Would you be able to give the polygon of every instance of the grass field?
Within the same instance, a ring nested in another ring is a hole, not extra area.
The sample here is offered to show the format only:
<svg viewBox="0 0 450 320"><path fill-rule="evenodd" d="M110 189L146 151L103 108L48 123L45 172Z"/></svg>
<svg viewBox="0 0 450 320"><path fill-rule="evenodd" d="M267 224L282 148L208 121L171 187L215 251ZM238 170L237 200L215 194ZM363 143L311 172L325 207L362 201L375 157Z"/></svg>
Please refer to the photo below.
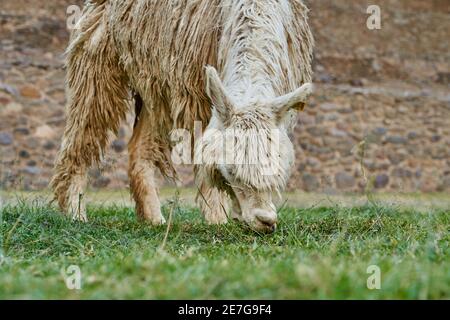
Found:
<svg viewBox="0 0 450 320"><path fill-rule="evenodd" d="M174 218L170 227L151 228L136 221L133 210L130 206L95 205L89 209L90 220L88 224L74 223L58 214L54 208L37 201L16 202L1 209L0 298L67 299L214 299L218 298L273 299L395 299L450 299L450 275L449 242L450 210L443 208L422 210L375 203L358 206L320 205L307 208L281 208L278 231L271 235L260 235L233 222L224 226L207 226L197 209L192 209L189 205L177 206L166 204L164 208L166 218L171 211ZM65 281L65 272L70 265L80 266L81 274L81 290L68 290ZM377 265L381 272L381 290L367 289L367 267Z"/></svg>

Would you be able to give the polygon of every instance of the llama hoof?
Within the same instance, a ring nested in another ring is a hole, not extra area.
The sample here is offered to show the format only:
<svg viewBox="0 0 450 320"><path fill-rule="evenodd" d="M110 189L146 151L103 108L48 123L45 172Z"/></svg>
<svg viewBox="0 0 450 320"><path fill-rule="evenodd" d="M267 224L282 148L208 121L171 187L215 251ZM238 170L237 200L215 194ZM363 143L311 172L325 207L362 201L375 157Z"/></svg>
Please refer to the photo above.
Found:
<svg viewBox="0 0 450 320"><path fill-rule="evenodd" d="M153 222L151 223L156 226L165 225L166 223L166 219L161 215L160 217Z"/></svg>
<svg viewBox="0 0 450 320"><path fill-rule="evenodd" d="M158 217L147 217L143 219L143 222L145 222L155 227L164 225L166 224L166 220L162 215Z"/></svg>
<svg viewBox="0 0 450 320"><path fill-rule="evenodd" d="M72 221L77 222L88 222L86 210L83 204L80 207L74 210L69 210L68 215L68 216L72 218Z"/></svg>
<svg viewBox="0 0 450 320"><path fill-rule="evenodd" d="M227 224L228 220L228 218L227 217L213 216L214 217L210 217L206 218L207 223L210 225L218 225Z"/></svg>
<svg viewBox="0 0 450 320"><path fill-rule="evenodd" d="M72 216L72 221L77 222L81 222L85 223L89 221L88 220L86 214L75 214L73 215Z"/></svg>

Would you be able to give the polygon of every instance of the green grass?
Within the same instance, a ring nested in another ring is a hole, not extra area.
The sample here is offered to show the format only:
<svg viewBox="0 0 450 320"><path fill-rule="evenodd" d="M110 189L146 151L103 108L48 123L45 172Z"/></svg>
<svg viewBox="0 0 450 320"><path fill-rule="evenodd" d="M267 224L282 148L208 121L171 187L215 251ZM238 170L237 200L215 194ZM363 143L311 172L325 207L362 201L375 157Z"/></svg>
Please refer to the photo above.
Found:
<svg viewBox="0 0 450 320"><path fill-rule="evenodd" d="M449 229L450 210L437 209L422 212L390 206L372 205L351 208L338 206L304 209L285 208L281 210L279 228L274 235L260 235L233 222L224 226L209 226L204 223L197 209L179 208L174 209L174 219L165 242L166 227L151 228L136 221L133 210L127 207L93 207L89 209L90 222L86 224L74 223L58 214L54 208L37 203L17 203L3 208L1 221L0 298L67 299L231 299L235 298L256 299L408 299L450 299ZM69 290L65 285L63 273L71 265L79 265L82 273L82 290ZM369 265L378 265L381 270L381 290L368 290L366 283L369 276L366 272ZM167 217L169 210L167 205L164 210Z"/></svg>

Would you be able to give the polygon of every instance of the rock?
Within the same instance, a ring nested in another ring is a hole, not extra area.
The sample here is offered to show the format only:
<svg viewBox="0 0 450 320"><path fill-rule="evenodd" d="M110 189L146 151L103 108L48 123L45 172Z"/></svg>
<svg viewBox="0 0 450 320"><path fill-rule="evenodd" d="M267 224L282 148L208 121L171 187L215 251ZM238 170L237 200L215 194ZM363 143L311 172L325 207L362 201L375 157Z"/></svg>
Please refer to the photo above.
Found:
<svg viewBox="0 0 450 320"><path fill-rule="evenodd" d="M315 123L315 117L305 114L304 114L300 117L300 121L302 125L314 125Z"/></svg>
<svg viewBox="0 0 450 320"><path fill-rule="evenodd" d="M335 175L335 177L336 185L338 189L347 189L352 188L355 184L355 178L350 174L346 172L340 172Z"/></svg>
<svg viewBox="0 0 450 320"><path fill-rule="evenodd" d="M1 105L5 106L9 104L10 102L11 104L11 100L5 97L0 97L0 106L3 106Z"/></svg>
<svg viewBox="0 0 450 320"><path fill-rule="evenodd" d="M447 147L443 145L439 145L439 147L433 150L428 154L430 154L432 159L439 160L445 160L450 158L450 151Z"/></svg>
<svg viewBox="0 0 450 320"><path fill-rule="evenodd" d="M53 169L55 164L55 159L54 161L53 157L51 158L47 158L43 160L43 165L48 168Z"/></svg>
<svg viewBox="0 0 450 320"><path fill-rule="evenodd" d="M382 162L378 161L372 161L368 159L365 159L363 162L365 168L371 171L380 170L385 170L389 169L390 165L389 162L385 161Z"/></svg>
<svg viewBox="0 0 450 320"><path fill-rule="evenodd" d="M342 114L349 114L353 113L353 109L350 107L343 107L339 109L338 112Z"/></svg>
<svg viewBox="0 0 450 320"><path fill-rule="evenodd" d="M389 177L385 174L379 174L381 175L377 175L374 182L374 187L377 189L381 189L386 187L389 183Z"/></svg>
<svg viewBox="0 0 450 320"><path fill-rule="evenodd" d="M98 189L107 187L111 182L111 181L112 180L107 177L103 177L103 176L97 179L93 182L93 187Z"/></svg>
<svg viewBox="0 0 450 320"><path fill-rule="evenodd" d="M407 138L410 140L414 140L418 138L419 136L419 135L416 131L412 131L408 133Z"/></svg>
<svg viewBox="0 0 450 320"><path fill-rule="evenodd" d="M30 160L27 162L27 166L33 167L37 166L37 162L34 160Z"/></svg>
<svg viewBox="0 0 450 320"><path fill-rule="evenodd" d="M16 88L10 85L4 83L0 83L0 90L5 92L11 95L16 96L18 95L18 92Z"/></svg>
<svg viewBox="0 0 450 320"><path fill-rule="evenodd" d="M38 167L32 166L28 166L24 168L23 172L30 175L39 175L41 171L40 170Z"/></svg>
<svg viewBox="0 0 450 320"><path fill-rule="evenodd" d="M323 121L328 121L333 122L337 121L339 119L339 115L337 113L333 112L334 113L327 113L325 114L323 119L325 120Z"/></svg>
<svg viewBox="0 0 450 320"><path fill-rule="evenodd" d="M320 109L323 111L329 112L338 110L340 107L339 105L331 103L325 103L320 105Z"/></svg>
<svg viewBox="0 0 450 320"><path fill-rule="evenodd" d="M31 137L29 137L25 142L25 146L29 149L34 149L38 148L40 144L39 145L39 140L35 138Z"/></svg>
<svg viewBox="0 0 450 320"><path fill-rule="evenodd" d="M354 86L360 87L364 85L363 81L360 79L351 79L350 82L351 85Z"/></svg>
<svg viewBox="0 0 450 320"><path fill-rule="evenodd" d="M434 190L438 189L438 187L431 178L427 178L429 179L423 179L420 184L420 190L425 193L428 193L433 191Z"/></svg>
<svg viewBox="0 0 450 320"><path fill-rule="evenodd" d="M417 169L415 173L414 174L417 179L420 179L422 176L422 171L421 169Z"/></svg>
<svg viewBox="0 0 450 320"><path fill-rule="evenodd" d="M403 106L399 106L397 110L399 113L405 113L403 114L409 113L409 109L407 107Z"/></svg>
<svg viewBox="0 0 450 320"><path fill-rule="evenodd" d="M322 83L329 84L333 83L336 79L335 77L328 73L322 72L324 73L319 73L316 77L319 83Z"/></svg>
<svg viewBox="0 0 450 320"><path fill-rule="evenodd" d="M389 161L394 165L397 165L404 161L406 158L407 157L403 154L402 154L395 152L391 152L393 153L389 153L388 156Z"/></svg>
<svg viewBox="0 0 450 320"><path fill-rule="evenodd" d="M19 135L23 135L25 136L30 134L30 130L28 128L24 127L19 127L15 129L14 128L14 133L21 134Z"/></svg>
<svg viewBox="0 0 450 320"><path fill-rule="evenodd" d="M449 84L450 82L450 72L439 72L438 74L437 81L438 83L445 84Z"/></svg>
<svg viewBox="0 0 450 320"><path fill-rule="evenodd" d="M125 185L129 185L129 177L127 173L118 173L116 176L117 179Z"/></svg>
<svg viewBox="0 0 450 320"><path fill-rule="evenodd" d="M409 170L402 168L396 168L392 171L392 175L395 177L404 178L411 178L413 175L413 173Z"/></svg>
<svg viewBox="0 0 450 320"><path fill-rule="evenodd" d="M34 135L36 138L43 139L51 139L55 136L55 132L52 128L47 125L42 125L36 129L36 131Z"/></svg>
<svg viewBox="0 0 450 320"><path fill-rule="evenodd" d="M116 140L112 142L112 147L115 152L120 153L124 151L126 149L127 145L124 140Z"/></svg>
<svg viewBox="0 0 450 320"><path fill-rule="evenodd" d="M307 173L305 173L304 175L303 173L302 179L304 190L308 192L317 191L320 185L319 181L317 177L311 174Z"/></svg>
<svg viewBox="0 0 450 320"><path fill-rule="evenodd" d="M63 115L61 116L56 116L51 118L46 122L49 126L56 127L63 127L66 121L65 116Z"/></svg>
<svg viewBox="0 0 450 320"><path fill-rule="evenodd" d="M309 157L306 162L307 165L311 167L316 167L320 166L321 162L317 158L311 157Z"/></svg>
<svg viewBox="0 0 450 320"><path fill-rule="evenodd" d="M405 144L407 143L407 139L401 136L393 135L392 136L388 136L386 139L386 142L393 144Z"/></svg>
<svg viewBox="0 0 450 320"><path fill-rule="evenodd" d="M40 179L33 183L34 188L38 190L42 190L48 188L50 183L49 179Z"/></svg>
<svg viewBox="0 0 450 320"><path fill-rule="evenodd" d="M379 127L375 128L372 132L374 132L372 133L378 136L382 136L386 134L388 130L384 127Z"/></svg>
<svg viewBox="0 0 450 320"><path fill-rule="evenodd" d="M7 104L5 108L3 109L3 113L8 114L17 114L23 111L23 106L20 104L16 102L10 102L12 103Z"/></svg>
<svg viewBox="0 0 450 320"><path fill-rule="evenodd" d="M382 71L382 67L377 59L373 59L371 67L372 67L373 71L375 71L377 73L381 71Z"/></svg>
<svg viewBox="0 0 450 320"><path fill-rule="evenodd" d="M443 177L442 181L438 188L438 191L442 192L450 189L450 175L446 175L448 176Z"/></svg>
<svg viewBox="0 0 450 320"><path fill-rule="evenodd" d="M6 146L14 144L13 143L13 137L10 133L6 132L0 132L0 145Z"/></svg>
<svg viewBox="0 0 450 320"><path fill-rule="evenodd" d="M321 114L317 114L315 117L316 127L321 126L319 125L323 123L325 119L324 117L324 113L322 111Z"/></svg>
<svg viewBox="0 0 450 320"><path fill-rule="evenodd" d="M442 137L439 135L433 135L431 138L431 142L435 143L440 141Z"/></svg>
<svg viewBox="0 0 450 320"><path fill-rule="evenodd" d="M347 156L351 155L351 153L355 145L354 141L351 139L347 138L347 139L331 137L332 136L327 136L323 138L324 144L324 145L329 147L336 151L340 152L341 156Z"/></svg>
<svg viewBox="0 0 450 320"><path fill-rule="evenodd" d="M53 141L49 140L45 142L43 146L44 149L47 150L52 150L56 148L56 144Z"/></svg>
<svg viewBox="0 0 450 320"><path fill-rule="evenodd" d="M330 130L330 134L334 137L343 138L347 137L348 135L346 132L335 128L331 128Z"/></svg>
<svg viewBox="0 0 450 320"><path fill-rule="evenodd" d="M98 180L101 176L102 175L100 170L97 168L92 168L90 169L89 169L88 173L89 177L93 178L94 180Z"/></svg>
<svg viewBox="0 0 450 320"><path fill-rule="evenodd" d="M318 137L318 136L322 136L326 135L326 132L325 128L316 126L312 126L307 128L306 129L306 130L310 135Z"/></svg>
<svg viewBox="0 0 450 320"><path fill-rule="evenodd" d="M324 66L322 64L316 63L317 64L313 65L314 72L324 72L326 70Z"/></svg>
<svg viewBox="0 0 450 320"><path fill-rule="evenodd" d="M20 151L19 152L19 157L27 159L30 158L30 153L26 150L22 150Z"/></svg>
<svg viewBox="0 0 450 320"><path fill-rule="evenodd" d="M23 86L20 90L20 94L24 97L30 99L34 99L36 100L41 99L42 96L40 92L36 87L32 86Z"/></svg>

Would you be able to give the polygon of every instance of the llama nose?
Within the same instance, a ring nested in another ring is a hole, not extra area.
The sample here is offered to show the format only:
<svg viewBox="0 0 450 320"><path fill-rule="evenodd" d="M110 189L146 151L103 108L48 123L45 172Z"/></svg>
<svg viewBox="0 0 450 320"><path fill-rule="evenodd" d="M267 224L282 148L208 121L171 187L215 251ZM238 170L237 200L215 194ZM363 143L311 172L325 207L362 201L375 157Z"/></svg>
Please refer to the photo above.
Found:
<svg viewBox="0 0 450 320"><path fill-rule="evenodd" d="M266 230L270 232L274 232L276 230L277 220L277 214L274 212L262 210L256 210L255 214L255 218L263 225Z"/></svg>

